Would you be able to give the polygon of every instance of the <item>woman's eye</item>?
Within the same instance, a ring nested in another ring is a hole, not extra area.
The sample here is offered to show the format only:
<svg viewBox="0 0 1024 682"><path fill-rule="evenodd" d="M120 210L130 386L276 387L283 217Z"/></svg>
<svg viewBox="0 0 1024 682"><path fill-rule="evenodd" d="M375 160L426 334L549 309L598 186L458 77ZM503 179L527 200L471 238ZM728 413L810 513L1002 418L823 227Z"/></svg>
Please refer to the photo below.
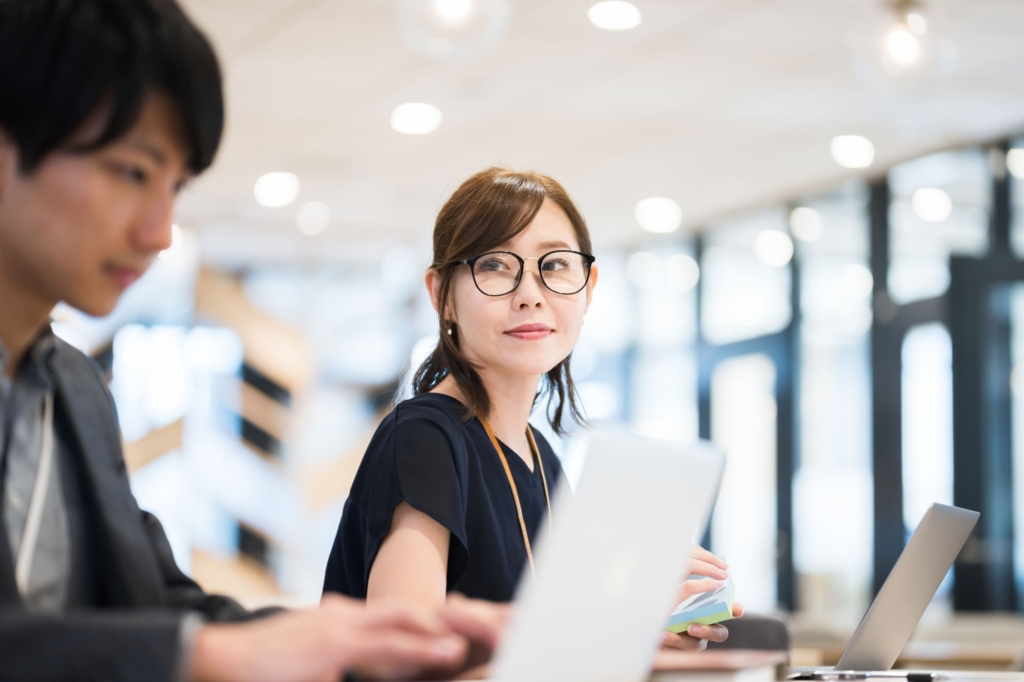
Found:
<svg viewBox="0 0 1024 682"><path fill-rule="evenodd" d="M495 272L508 269L505 263L499 259L489 259L480 263L479 266L481 270Z"/></svg>
<svg viewBox="0 0 1024 682"><path fill-rule="evenodd" d="M549 271L556 271L566 269L568 266L568 262L563 259L554 259L550 260L546 260L544 263L544 270Z"/></svg>

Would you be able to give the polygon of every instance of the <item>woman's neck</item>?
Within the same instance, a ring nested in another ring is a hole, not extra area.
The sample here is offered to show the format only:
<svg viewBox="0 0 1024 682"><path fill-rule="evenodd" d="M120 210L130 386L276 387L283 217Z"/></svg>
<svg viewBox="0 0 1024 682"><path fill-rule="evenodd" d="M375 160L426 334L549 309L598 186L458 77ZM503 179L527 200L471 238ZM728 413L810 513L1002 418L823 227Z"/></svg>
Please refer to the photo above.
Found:
<svg viewBox="0 0 1024 682"><path fill-rule="evenodd" d="M541 377L501 374L484 370L480 375L490 399L490 410L485 418L498 439L514 450L532 470L533 466L532 454L526 434L537 391ZM435 390L465 402L464 395L450 375L444 379Z"/></svg>

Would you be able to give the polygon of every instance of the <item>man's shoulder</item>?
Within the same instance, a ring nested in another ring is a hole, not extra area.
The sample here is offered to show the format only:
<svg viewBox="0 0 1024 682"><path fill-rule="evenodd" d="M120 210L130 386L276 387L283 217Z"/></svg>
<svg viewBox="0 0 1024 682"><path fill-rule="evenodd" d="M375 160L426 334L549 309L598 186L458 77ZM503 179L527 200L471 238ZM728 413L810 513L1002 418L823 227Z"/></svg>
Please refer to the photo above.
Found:
<svg viewBox="0 0 1024 682"><path fill-rule="evenodd" d="M82 398L82 394L101 396L105 402L109 393L102 369L94 359L76 347L55 336L53 353L50 363L51 368L55 375L59 391L74 386L71 392Z"/></svg>

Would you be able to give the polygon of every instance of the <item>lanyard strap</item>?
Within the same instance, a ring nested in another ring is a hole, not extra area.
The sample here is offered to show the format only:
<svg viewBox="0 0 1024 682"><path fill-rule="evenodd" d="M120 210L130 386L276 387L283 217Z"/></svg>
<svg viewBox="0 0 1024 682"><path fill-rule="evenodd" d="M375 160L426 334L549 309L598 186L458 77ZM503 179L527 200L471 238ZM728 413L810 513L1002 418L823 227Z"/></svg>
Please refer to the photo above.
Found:
<svg viewBox="0 0 1024 682"><path fill-rule="evenodd" d="M17 556L15 570L16 584L23 597L28 591L32 565L39 534L50 479L53 460L53 395L48 393L45 400L43 426L40 459L23 533Z"/></svg>
<svg viewBox="0 0 1024 682"><path fill-rule="evenodd" d="M481 422L489 438L503 465L511 490L514 500L531 574L535 577L536 573L534 559L520 500L515 482L505 454L490 425L484 418L480 417ZM535 463L540 472L548 515L548 522L551 523L551 510L548 486L538 446L528 426L526 433Z"/></svg>

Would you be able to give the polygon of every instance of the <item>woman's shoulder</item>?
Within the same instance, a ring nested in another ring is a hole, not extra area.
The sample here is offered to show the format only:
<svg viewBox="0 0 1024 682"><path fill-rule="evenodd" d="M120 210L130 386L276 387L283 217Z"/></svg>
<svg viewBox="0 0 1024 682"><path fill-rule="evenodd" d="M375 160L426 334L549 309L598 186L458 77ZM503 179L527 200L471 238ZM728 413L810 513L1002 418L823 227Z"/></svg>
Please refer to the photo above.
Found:
<svg viewBox="0 0 1024 682"><path fill-rule="evenodd" d="M433 423L445 430L465 428L461 416L462 404L453 397L439 393L425 393L398 403L393 411L389 416L394 423L394 427L400 428L416 422L428 422Z"/></svg>

